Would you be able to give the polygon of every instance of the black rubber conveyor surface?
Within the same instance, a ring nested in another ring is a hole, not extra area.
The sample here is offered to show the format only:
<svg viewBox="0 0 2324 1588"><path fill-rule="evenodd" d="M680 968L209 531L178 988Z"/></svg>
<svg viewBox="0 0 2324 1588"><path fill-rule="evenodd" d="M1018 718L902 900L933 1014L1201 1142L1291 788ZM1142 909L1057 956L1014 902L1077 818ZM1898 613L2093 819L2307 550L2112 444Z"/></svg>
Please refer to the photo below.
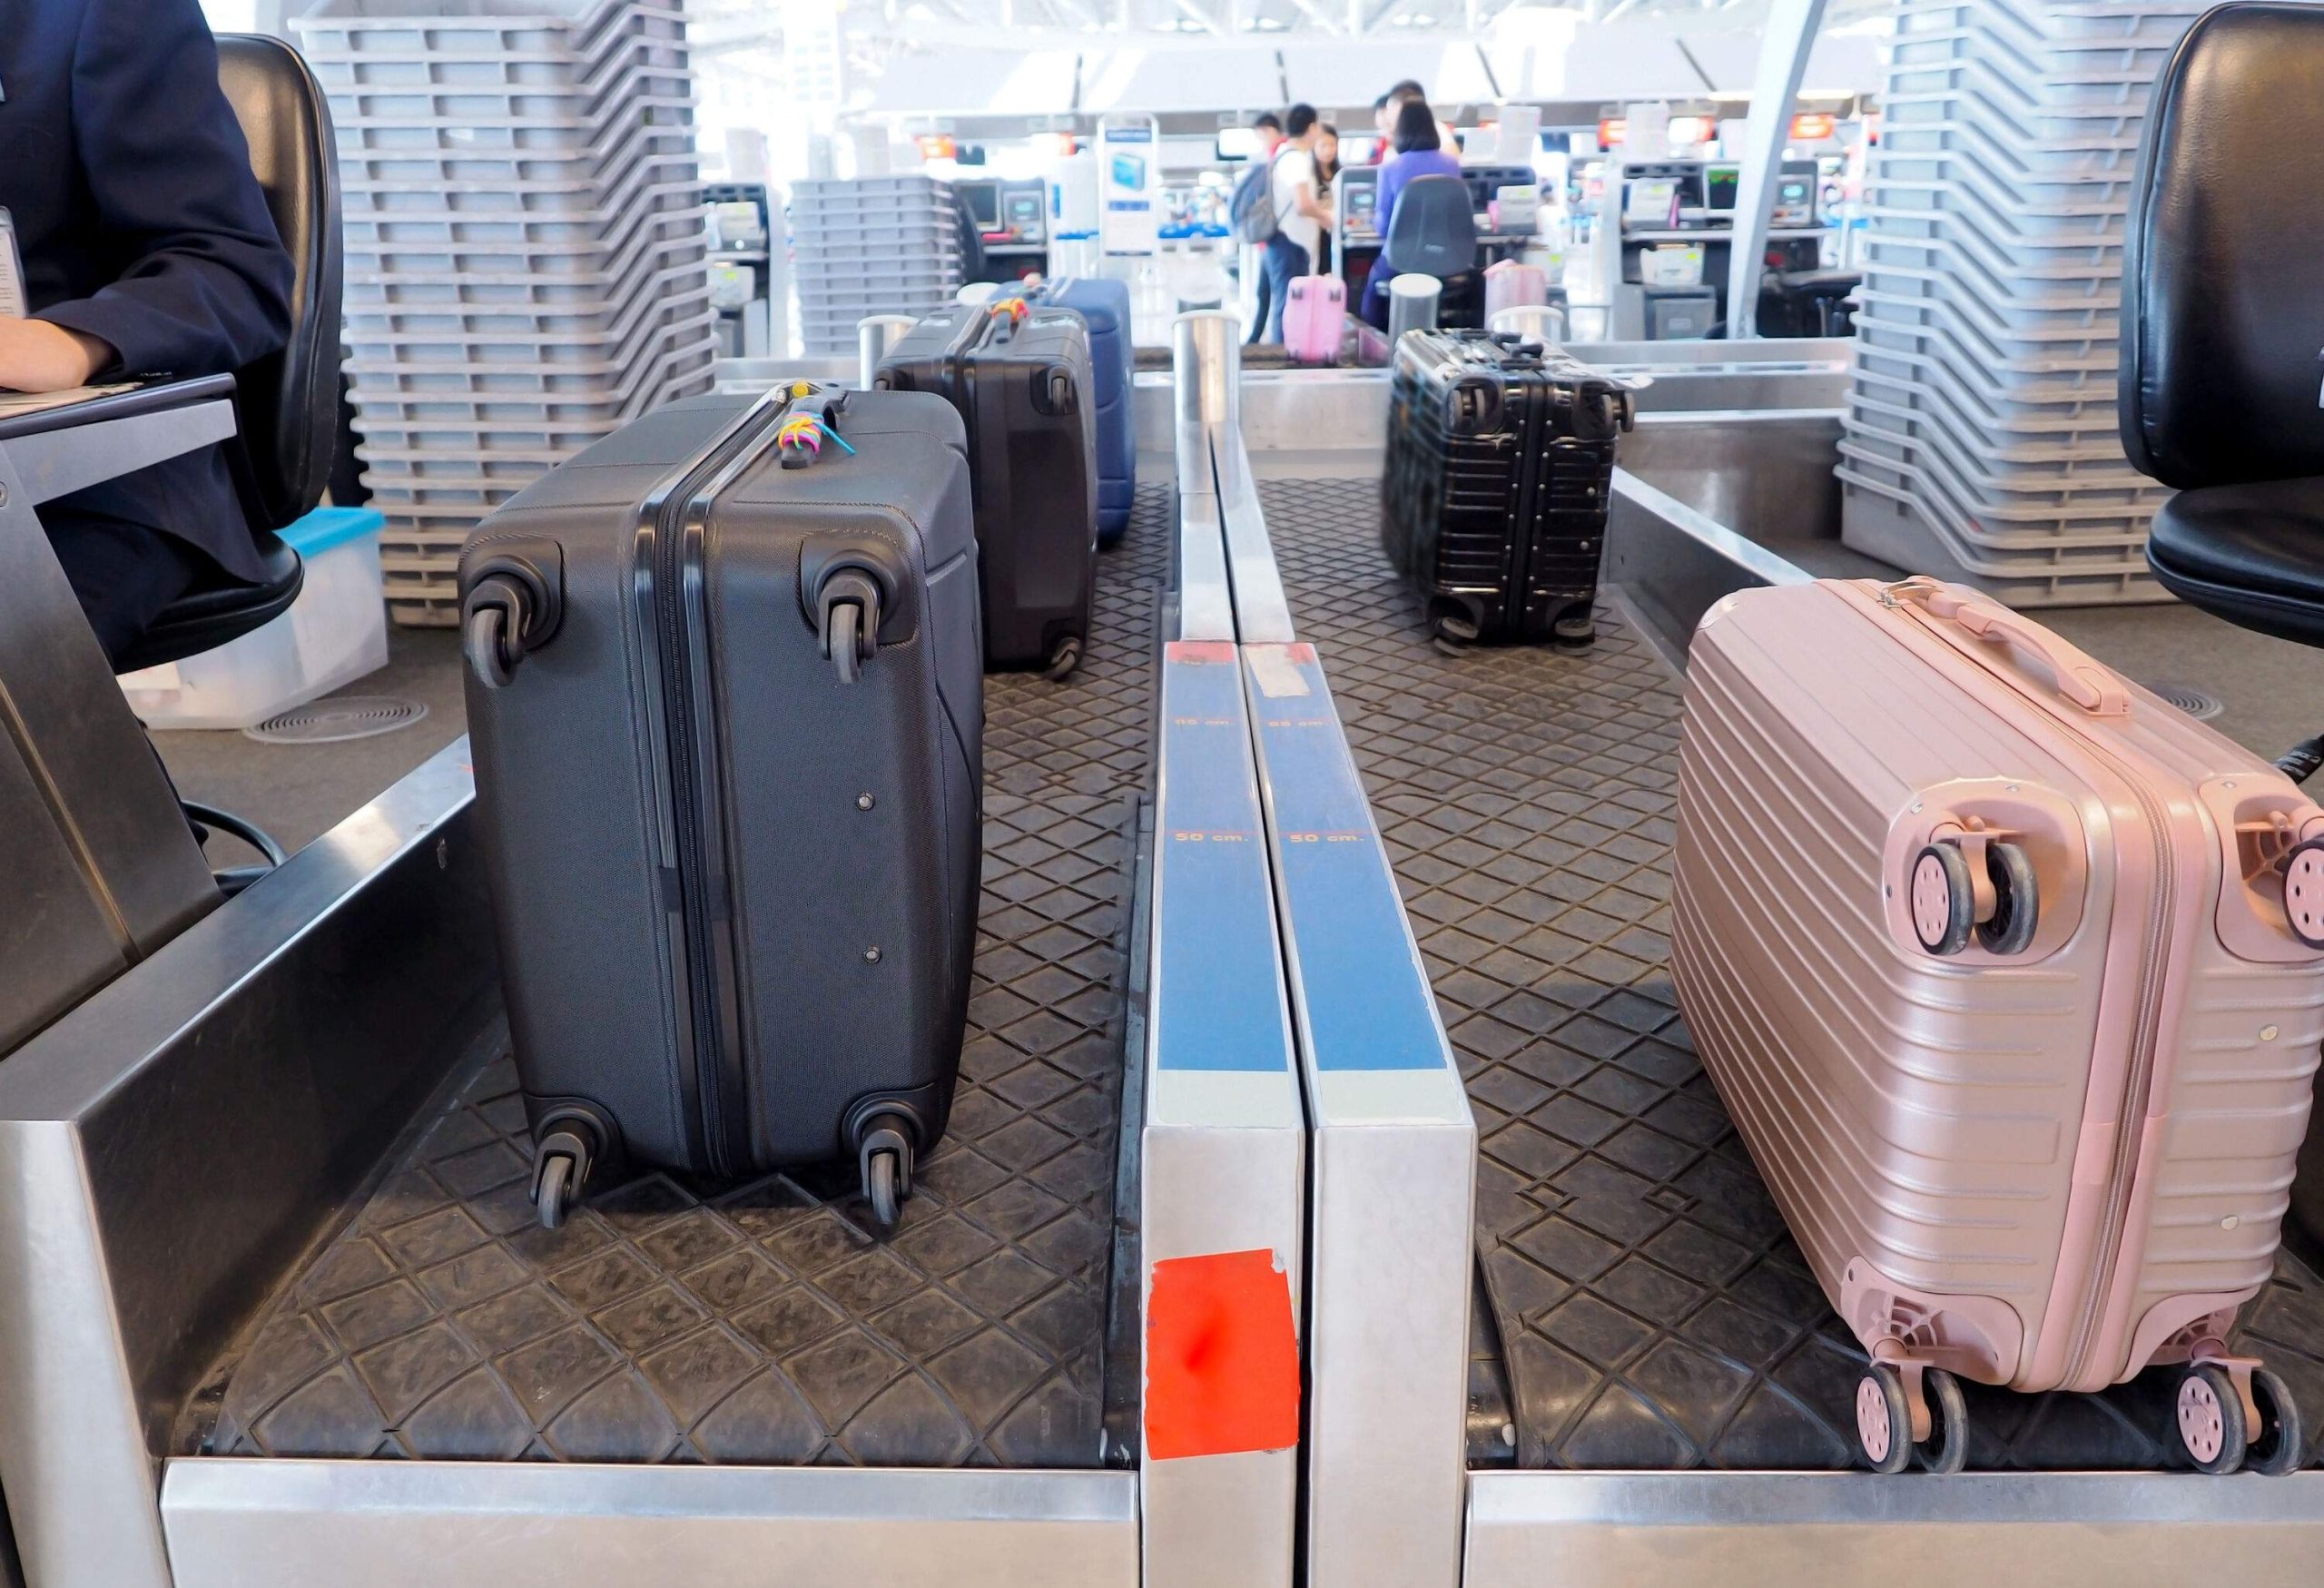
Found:
<svg viewBox="0 0 2324 1588"><path fill-rule="evenodd" d="M1440 653L1378 547L1376 482L1339 479L1265 483L1263 502L1299 637L1316 643L1399 879L1476 1112L1481 1139L1477 1209L1482 1285L1471 1406L1471 1464L1600 1468L1847 1468L1855 1460L1853 1396L1864 1355L1827 1306L1692 1051L1666 971L1669 855L1676 802L1679 682L1617 607L1600 607L1598 644L1580 656L1519 648ZM2166 1465L2167 1373L2098 1396L2023 1396L1968 1386L1973 1468L2143 1468ZM2311 1465L2324 1464L2324 1284L2287 1254L2270 1287L2246 1311L2242 1343L2283 1375L2306 1415Z"/></svg>
<svg viewBox="0 0 2324 1588"><path fill-rule="evenodd" d="M1148 788L1156 624L1172 529L1169 488L1147 486L1124 543L1101 556L1094 634L1080 669L1062 685L1017 674L987 679L985 863L970 1030L949 1135L922 1166L896 1237L874 1242L852 1164L721 1188L655 1173L596 1193L558 1232L537 1228L527 1197L527 1136L505 1041L494 1043L363 1208L271 1301L183 1421L178 1448L215 1455L1072 1468L1099 1465L1122 1081L1133 799Z"/></svg>

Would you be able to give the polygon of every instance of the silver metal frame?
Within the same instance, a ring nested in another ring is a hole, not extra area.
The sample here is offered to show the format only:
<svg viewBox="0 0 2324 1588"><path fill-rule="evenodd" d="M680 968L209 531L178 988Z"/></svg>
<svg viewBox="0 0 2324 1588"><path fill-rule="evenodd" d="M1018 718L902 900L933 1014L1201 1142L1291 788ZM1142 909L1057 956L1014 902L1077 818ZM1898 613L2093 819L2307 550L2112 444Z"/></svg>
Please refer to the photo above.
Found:
<svg viewBox="0 0 2324 1588"><path fill-rule="evenodd" d="M1240 427L1246 414L1230 315L1182 317L1174 340L1179 435L1206 429L1212 482L1223 505L1236 626L1292 1017L1312 1139L1307 1192L1305 1577L1311 1588L1449 1588L1459 1580L1475 1126L1403 906L1313 647L1296 644ZM1389 923L1398 960L1349 963L1329 954L1303 955L1301 922L1308 922L1308 954L1328 922L1353 903ZM1350 1048L1319 1051L1319 1030L1336 1034L1362 1023L1334 1016L1386 986L1395 990L1405 1015L1401 1033L1358 1032ZM1286 861L1331 857L1323 873ZM1329 813L1334 831L1300 826Z"/></svg>
<svg viewBox="0 0 2324 1588"><path fill-rule="evenodd" d="M2324 1472L2272 1479L2168 1474L1989 1474L1883 1479L1865 1474L1583 1473L1480 1473L1471 1475L1465 1570L1479 1586L1553 1582L1562 1588L1958 1588L1965 1583L2043 1583L2045 1588L2122 1588L2125 1584L2206 1583L2291 1586L2315 1583L2324 1551Z"/></svg>
<svg viewBox="0 0 2324 1588"><path fill-rule="evenodd" d="M1309 1207L1305 1553L1309 1588L1450 1588L1459 1578L1477 1139L1473 1118L1384 851L1311 646L1246 646L1244 666L1260 742L1259 761L1300 1056L1314 1129ZM1403 928L1403 963L1345 965L1306 957L1300 922L1339 912L1344 898L1309 893L1285 864L1285 846L1311 844L1337 856ZM1318 1015L1340 998L1374 999L1398 980L1409 1007L1423 1010L1433 1051L1394 1054L1392 1068L1370 1068L1364 1056L1318 1050ZM1321 757L1334 787L1320 790L1269 754L1271 718L1290 732L1329 735ZM1358 832L1305 831L1308 813L1322 807L1363 815Z"/></svg>
<svg viewBox="0 0 2324 1588"><path fill-rule="evenodd" d="M1305 1286L1304 1216L1306 1119L1296 1074L1239 665L1232 646L1177 644L1165 650L1160 713L1140 1207L1142 1317L1151 1322L1156 1265L1170 1260L1265 1250L1286 1277L1295 1327ZM1145 1582L1152 1588L1205 1588L1219 1583L1288 1588L1294 1576L1298 1446L1159 1458L1140 1444ZM1166 972L1173 958L1222 934L1256 943L1265 972L1248 988L1175 988ZM1198 786L1180 786L1174 749L1204 758ZM1231 1043L1236 1068L1215 1068Z"/></svg>
<svg viewBox="0 0 2324 1588"><path fill-rule="evenodd" d="M277 1278L339 1212L495 1007L497 982L478 856L466 821L471 793L462 739L0 1062L0 1470L28 1580L37 1588L170 1588L155 1489L178 1410Z"/></svg>
<svg viewBox="0 0 2324 1588"><path fill-rule="evenodd" d="M757 1588L774 1583L857 1584L875 1588L1137 1588L1137 1476L1128 1472L1012 1472L194 1459L170 1463L162 1504L177 1588L506 1588L520 1583Z"/></svg>
<svg viewBox="0 0 2324 1588"><path fill-rule="evenodd" d="M38 521L37 504L232 436L235 418L230 401L216 398L101 419L70 407L25 417L0 447L0 587L6 604L0 632L0 866L17 885L24 916L0 960L8 981L0 990L0 1053L161 946L215 904L218 892L156 756L153 754Z"/></svg>
<svg viewBox="0 0 2324 1588"><path fill-rule="evenodd" d="M1211 430L1211 452L1224 525L1229 576L1232 582L1237 635L1245 644L1288 643L1295 638L1291 616L1274 554L1256 481L1238 430L1221 424Z"/></svg>
<svg viewBox="0 0 2324 1588"><path fill-rule="evenodd" d="M237 431L232 402L219 398L85 424L59 426L15 438L5 444L7 454L35 505L231 438Z"/></svg>

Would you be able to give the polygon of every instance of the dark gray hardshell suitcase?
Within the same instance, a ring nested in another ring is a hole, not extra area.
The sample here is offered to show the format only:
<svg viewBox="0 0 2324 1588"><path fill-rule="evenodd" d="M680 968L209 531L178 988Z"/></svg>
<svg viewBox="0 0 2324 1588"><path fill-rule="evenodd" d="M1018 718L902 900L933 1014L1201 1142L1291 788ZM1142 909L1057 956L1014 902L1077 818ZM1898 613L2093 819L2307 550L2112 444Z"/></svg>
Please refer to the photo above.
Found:
<svg viewBox="0 0 2324 1588"><path fill-rule="evenodd" d="M1059 677L1077 666L1087 642L1093 603L1098 522L1097 406L1088 327L1076 311L1011 299L987 305L959 305L926 317L891 350L875 378L884 390L939 392L953 403L968 428L980 556L984 656L988 668L1040 667Z"/></svg>
<svg viewBox="0 0 2324 1588"><path fill-rule="evenodd" d="M461 558L468 719L512 1031L536 1139L535 1201L553 1222L595 1164L659 1165L724 1178L853 1156L883 1221L945 1125L963 1036L980 862L981 690L972 516L962 426L947 403L921 394L855 393L846 403L818 456L774 439L783 421L830 399L700 398L651 413L544 476L480 525ZM876 607L876 645L848 644L866 607Z"/></svg>

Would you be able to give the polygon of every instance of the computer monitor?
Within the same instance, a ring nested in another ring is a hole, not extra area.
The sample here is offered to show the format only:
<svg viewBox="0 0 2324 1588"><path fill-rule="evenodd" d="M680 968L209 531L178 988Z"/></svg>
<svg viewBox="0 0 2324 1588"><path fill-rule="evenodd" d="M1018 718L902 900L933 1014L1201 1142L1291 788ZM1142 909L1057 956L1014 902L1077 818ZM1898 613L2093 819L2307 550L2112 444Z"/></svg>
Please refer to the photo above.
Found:
<svg viewBox="0 0 2324 1588"><path fill-rule="evenodd" d="M1735 209L1739 184L1739 167L1735 165L1715 165L1707 166L1705 173L1704 210L1715 212L1730 212Z"/></svg>
<svg viewBox="0 0 2324 1588"><path fill-rule="evenodd" d="M1029 191L1011 191L1006 196L1006 224L1010 235L1022 239L1039 239L1045 227L1046 192L1037 184Z"/></svg>
<svg viewBox="0 0 2324 1588"><path fill-rule="evenodd" d="M982 232L1000 230L1001 222L1000 187L995 182L956 182L955 190L966 204L974 223Z"/></svg>

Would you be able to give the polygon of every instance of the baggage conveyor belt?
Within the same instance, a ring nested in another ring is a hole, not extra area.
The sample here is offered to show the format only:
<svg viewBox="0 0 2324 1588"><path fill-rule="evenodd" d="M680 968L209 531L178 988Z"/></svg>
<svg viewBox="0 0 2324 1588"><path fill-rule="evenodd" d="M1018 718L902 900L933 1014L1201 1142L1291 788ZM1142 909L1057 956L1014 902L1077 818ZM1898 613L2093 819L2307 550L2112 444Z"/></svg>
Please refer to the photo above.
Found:
<svg viewBox="0 0 2324 1588"><path fill-rule="evenodd" d="M1009 674L986 681L984 876L969 1033L949 1133L921 1168L898 1234L875 1243L852 1163L720 1189L655 1172L596 1192L560 1231L537 1228L527 1197L527 1137L504 1029L488 1032L365 1204L295 1272L211 1376L179 1429L180 1453L219 1455L1075 1468L1128 1465L1135 1445L1105 1438L1113 1314L1136 803L1149 789L1156 629L1173 527L1168 487L1146 487L1124 543L1100 558L1092 643L1079 670L1062 685ZM1135 1395L1135 1376L1115 1367L1112 1399Z"/></svg>
<svg viewBox="0 0 2324 1588"><path fill-rule="evenodd" d="M1856 1461L1853 1397L1864 1355L1827 1306L1690 1048L1666 970L1669 856L1676 797L1679 682L1617 603L1600 606L1596 646L1582 655L1513 647L1449 656L1431 645L1412 597L1379 549L1375 481L1282 479L1260 487L1275 556L1299 636L1318 646L1465 1078L1481 1139L1476 1208L1479 1271L1468 1439L1472 1468L1845 1470ZM1973 1469L2134 1469L2164 1466L2168 1408L2157 1375L2101 1396L2021 1396L1968 1385ZM2271 1286L2245 1314L2241 1344L2281 1372L2307 1415L2311 1465L2324 1465L2324 1283L2287 1253Z"/></svg>

